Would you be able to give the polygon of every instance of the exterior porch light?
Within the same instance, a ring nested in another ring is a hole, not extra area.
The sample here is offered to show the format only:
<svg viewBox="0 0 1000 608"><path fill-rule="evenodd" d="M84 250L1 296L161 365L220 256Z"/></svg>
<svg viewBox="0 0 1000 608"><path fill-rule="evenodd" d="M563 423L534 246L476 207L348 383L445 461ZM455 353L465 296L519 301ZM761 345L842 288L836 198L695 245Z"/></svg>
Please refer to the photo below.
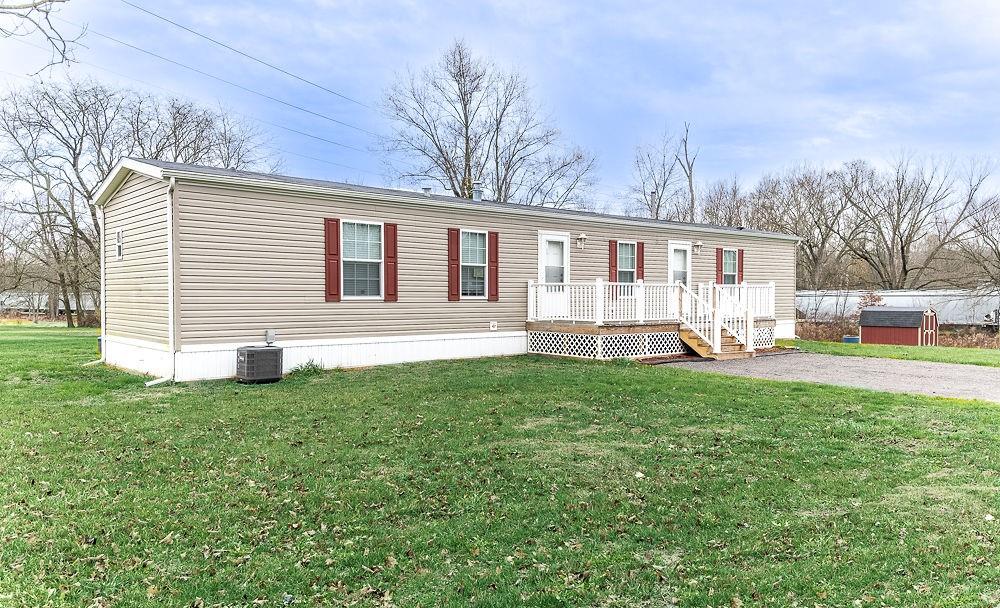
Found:
<svg viewBox="0 0 1000 608"><path fill-rule="evenodd" d="M576 240L578 248L582 250L585 246L588 237L587 237L586 233L580 233Z"/></svg>
<svg viewBox="0 0 1000 608"><path fill-rule="evenodd" d="M703 247L703 244L700 240L693 243L693 253L697 255L698 253L699 255Z"/></svg>

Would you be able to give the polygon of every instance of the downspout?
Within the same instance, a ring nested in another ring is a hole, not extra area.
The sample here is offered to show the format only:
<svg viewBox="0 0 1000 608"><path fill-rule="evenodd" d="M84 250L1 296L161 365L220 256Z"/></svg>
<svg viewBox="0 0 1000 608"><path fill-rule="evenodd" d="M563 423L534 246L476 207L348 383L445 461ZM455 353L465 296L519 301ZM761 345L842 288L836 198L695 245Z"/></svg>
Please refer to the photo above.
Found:
<svg viewBox="0 0 1000 608"><path fill-rule="evenodd" d="M101 293L99 303L101 307L101 351L97 360L82 364L86 367L104 362L104 354L108 349L108 342L107 335L104 328L107 326L104 302L105 298L104 291L104 207L97 207L97 230L100 231L100 239L101 254L97 258L100 268L99 272L101 281Z"/></svg>
<svg viewBox="0 0 1000 608"><path fill-rule="evenodd" d="M176 183L176 177L170 177L167 191L166 204L167 287L168 311L167 319L168 331L169 374L163 377L145 383L145 386L149 387L173 381L175 377L176 365L175 330L175 313L174 309L175 301L174 260L174 208L173 199Z"/></svg>
<svg viewBox="0 0 1000 608"><path fill-rule="evenodd" d="M100 332L101 346L98 360L93 363L104 363L106 359L105 355L107 347L106 334L106 278L105 259L106 253L105 214L103 205L98 207L98 226L100 233L100 254L99 258L100 274L100 308L101 312L100 327Z"/></svg>

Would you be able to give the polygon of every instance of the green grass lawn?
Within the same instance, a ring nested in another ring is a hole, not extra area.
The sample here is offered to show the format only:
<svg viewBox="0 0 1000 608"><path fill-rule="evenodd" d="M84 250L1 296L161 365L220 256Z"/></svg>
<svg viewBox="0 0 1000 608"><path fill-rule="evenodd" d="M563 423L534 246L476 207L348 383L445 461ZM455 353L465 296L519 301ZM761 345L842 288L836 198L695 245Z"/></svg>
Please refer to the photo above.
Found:
<svg viewBox="0 0 1000 608"><path fill-rule="evenodd" d="M871 357L967 364L994 367L1000 367L1000 350L992 349L926 346L922 347L872 344L846 344L842 343L799 340L793 341L779 341L779 344L798 347L804 351L824 354Z"/></svg>
<svg viewBox="0 0 1000 608"><path fill-rule="evenodd" d="M351 606L993 606L1000 602L1000 412L992 405L798 384L730 378L672 368L527 357L445 362L296 375L275 385L243 386L225 381L144 388L142 378L81 364L93 358L93 331L2 327L0 342L0 606Z"/></svg>

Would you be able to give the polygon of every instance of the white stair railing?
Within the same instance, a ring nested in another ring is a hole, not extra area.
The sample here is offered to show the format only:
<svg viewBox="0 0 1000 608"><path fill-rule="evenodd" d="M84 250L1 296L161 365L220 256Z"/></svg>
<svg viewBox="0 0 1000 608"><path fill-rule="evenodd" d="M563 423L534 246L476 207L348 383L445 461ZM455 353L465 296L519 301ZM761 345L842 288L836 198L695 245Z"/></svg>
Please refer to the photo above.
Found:
<svg viewBox="0 0 1000 608"><path fill-rule="evenodd" d="M722 285L715 285L715 304L719 317L719 321L724 329L739 342L742 344L747 344L747 319L746 312L740 310L739 302L736 302L726 294L726 290L722 289Z"/></svg>
<svg viewBox="0 0 1000 608"><path fill-rule="evenodd" d="M682 322L702 339L712 346L713 352L718 352L721 340L714 339L715 316L711 304L702 297L691 290L683 283L675 283L678 287L678 315Z"/></svg>

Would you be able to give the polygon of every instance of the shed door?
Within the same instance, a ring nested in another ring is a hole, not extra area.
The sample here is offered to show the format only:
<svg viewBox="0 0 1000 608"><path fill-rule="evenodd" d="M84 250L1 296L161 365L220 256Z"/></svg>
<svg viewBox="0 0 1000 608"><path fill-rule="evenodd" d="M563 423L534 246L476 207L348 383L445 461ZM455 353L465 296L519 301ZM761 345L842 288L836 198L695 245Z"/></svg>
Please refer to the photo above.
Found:
<svg viewBox="0 0 1000 608"><path fill-rule="evenodd" d="M929 310L924 313L921 328L920 344L926 346L938 346L938 322L935 312Z"/></svg>

